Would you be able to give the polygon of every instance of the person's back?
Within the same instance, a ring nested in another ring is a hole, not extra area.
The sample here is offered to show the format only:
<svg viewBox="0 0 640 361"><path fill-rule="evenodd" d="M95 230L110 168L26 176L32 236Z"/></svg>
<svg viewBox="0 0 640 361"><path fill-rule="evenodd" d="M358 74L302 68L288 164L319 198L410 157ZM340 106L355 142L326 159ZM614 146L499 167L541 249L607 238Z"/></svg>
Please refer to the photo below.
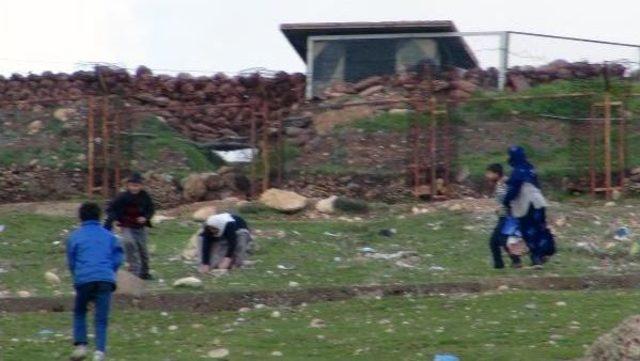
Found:
<svg viewBox="0 0 640 361"><path fill-rule="evenodd" d="M87 347L88 341L86 319L87 308L89 303L95 303L95 331L96 349L93 360L101 361L105 358L109 312L112 292L116 289L116 273L123 260L123 250L116 236L101 226L100 219L101 211L99 206L94 203L84 203L79 210L79 217L81 221L81 226L71 234L67 242L67 257L69 270L73 278L76 293L74 307L74 314L73 329L75 349L71 356L71 360L79 361L85 359L88 352Z"/></svg>
<svg viewBox="0 0 640 361"><path fill-rule="evenodd" d="M115 283L116 279L115 272L120 263L114 264L114 257L119 257L114 254L114 248L118 242L115 235L103 228L100 221L84 221L80 228L71 233L69 240L69 258L70 266L73 270L74 284L79 285L90 282L95 282L102 281Z"/></svg>

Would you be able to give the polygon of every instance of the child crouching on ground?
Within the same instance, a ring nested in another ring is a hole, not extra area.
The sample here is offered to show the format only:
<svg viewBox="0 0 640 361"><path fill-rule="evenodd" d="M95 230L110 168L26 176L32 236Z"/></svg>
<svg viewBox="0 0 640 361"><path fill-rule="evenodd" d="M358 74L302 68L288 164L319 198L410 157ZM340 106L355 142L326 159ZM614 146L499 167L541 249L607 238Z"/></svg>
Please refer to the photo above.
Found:
<svg viewBox="0 0 640 361"><path fill-rule="evenodd" d="M499 269L504 268L504 263L501 251L505 249L512 261L512 267L517 268L521 268L522 266L520 257L515 255L510 254L507 248L507 243L508 235L503 234L503 229L507 221L508 211L502 204L507 192L506 178L501 164L496 163L488 166L486 172L485 176L494 186L494 197L496 201L500 206L498 213L499 220L491 236L489 244L493 260L494 268Z"/></svg>
<svg viewBox="0 0 640 361"><path fill-rule="evenodd" d="M87 341L87 328L86 321L87 307L90 302L95 303L95 313L94 317L96 341L96 349L93 360L100 361L105 359L109 313L112 292L116 289L116 273L123 260L123 250L116 236L102 227L100 222L101 210L96 203L83 203L79 210L80 227L71 234L67 242L67 256L68 264L74 283L74 287L76 291L73 324L74 343L75 349L71 356L71 360L76 361L83 360L88 356Z"/></svg>
<svg viewBox="0 0 640 361"><path fill-rule="evenodd" d="M209 217L204 224L202 232L200 235L200 264L199 271L202 273L208 273L212 268L223 269L239 268L243 266L252 242L252 238L247 223L242 217L226 213L221 213Z"/></svg>

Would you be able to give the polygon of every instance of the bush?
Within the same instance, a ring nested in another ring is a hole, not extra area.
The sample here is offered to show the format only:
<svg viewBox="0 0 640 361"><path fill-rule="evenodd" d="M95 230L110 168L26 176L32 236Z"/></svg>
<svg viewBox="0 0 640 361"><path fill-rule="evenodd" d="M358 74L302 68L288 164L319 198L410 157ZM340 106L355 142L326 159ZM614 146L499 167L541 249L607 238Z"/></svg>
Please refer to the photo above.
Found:
<svg viewBox="0 0 640 361"><path fill-rule="evenodd" d="M267 213L271 212L271 210L266 206L261 203L257 202L248 202L242 204L238 206L237 212L241 214L249 214L253 215Z"/></svg>
<svg viewBox="0 0 640 361"><path fill-rule="evenodd" d="M367 202L359 200L343 197L338 197L334 204L335 209L347 213L367 213L369 210L369 206Z"/></svg>

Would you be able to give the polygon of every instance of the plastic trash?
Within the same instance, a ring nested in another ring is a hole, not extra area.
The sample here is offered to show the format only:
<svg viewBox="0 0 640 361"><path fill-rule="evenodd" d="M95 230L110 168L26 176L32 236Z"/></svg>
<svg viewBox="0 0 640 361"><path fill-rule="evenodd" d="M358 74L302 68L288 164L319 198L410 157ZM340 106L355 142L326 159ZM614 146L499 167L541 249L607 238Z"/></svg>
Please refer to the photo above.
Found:
<svg viewBox="0 0 640 361"><path fill-rule="evenodd" d="M620 241L628 239L628 238L631 234L631 232L628 227L621 227L617 229L614 234L614 239Z"/></svg>
<svg viewBox="0 0 640 361"><path fill-rule="evenodd" d="M434 361L460 361L460 360L457 356L450 354L438 354L434 356Z"/></svg>
<svg viewBox="0 0 640 361"><path fill-rule="evenodd" d="M362 253L376 253L376 250L370 247L363 247L358 250Z"/></svg>

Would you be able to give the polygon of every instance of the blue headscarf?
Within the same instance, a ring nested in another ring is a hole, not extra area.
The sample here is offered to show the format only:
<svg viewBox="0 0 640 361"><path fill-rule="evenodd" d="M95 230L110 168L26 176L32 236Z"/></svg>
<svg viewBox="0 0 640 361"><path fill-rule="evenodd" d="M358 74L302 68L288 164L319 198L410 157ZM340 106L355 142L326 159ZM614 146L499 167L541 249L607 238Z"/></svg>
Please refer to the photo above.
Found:
<svg viewBox="0 0 640 361"><path fill-rule="evenodd" d="M524 149L520 146L511 146L508 151L509 157L508 162L512 169L511 175L507 183L508 189L503 203L508 206L510 202L518 196L521 186L525 183L530 183L536 187L540 188L536 172L534 167L528 160Z"/></svg>

